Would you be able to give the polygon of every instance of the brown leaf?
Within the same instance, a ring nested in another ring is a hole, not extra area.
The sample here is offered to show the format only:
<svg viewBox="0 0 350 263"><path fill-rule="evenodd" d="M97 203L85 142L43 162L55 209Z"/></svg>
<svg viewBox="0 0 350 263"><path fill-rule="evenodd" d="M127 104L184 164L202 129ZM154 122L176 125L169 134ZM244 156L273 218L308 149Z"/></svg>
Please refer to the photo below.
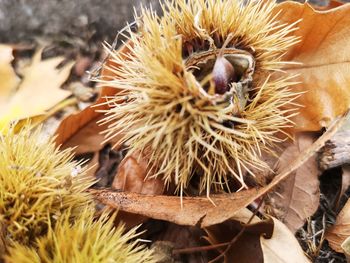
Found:
<svg viewBox="0 0 350 263"><path fill-rule="evenodd" d="M147 174L147 161L144 156L140 156L140 153L135 152L130 156L126 157L119 165L117 174L114 179L112 186L113 189L130 192L143 194L148 195L159 195L163 193L164 189L164 184L162 180L158 178L146 178Z"/></svg>
<svg viewBox="0 0 350 263"><path fill-rule="evenodd" d="M180 198L175 196L150 195L122 192L117 192L109 190L90 190L97 200L108 206L124 211L157 219L169 221L181 225L196 225L201 227L205 227L223 222L230 218L234 218L238 214L247 206L255 200L268 192L275 187L291 173L301 166L311 157L334 135L337 130L343 123L346 118L345 114L335 122L330 127L318 140L305 150L277 175L271 183L264 187L246 190L230 194L216 195L211 195L210 200L205 197L183 197L183 207L181 207Z"/></svg>
<svg viewBox="0 0 350 263"><path fill-rule="evenodd" d="M112 189L120 191L129 192L147 195L160 195L164 193L165 186L162 180L158 178L147 178L147 160L144 156L139 154L138 152L134 152L132 155L125 157L119 165L117 173L114 178L112 185ZM118 219L126 223L127 227L132 227L138 225L142 223L148 219L147 217L138 213L136 214L132 214L124 211L120 211L118 215Z"/></svg>
<svg viewBox="0 0 350 263"><path fill-rule="evenodd" d="M91 130L90 127L97 127L96 123L102 115L101 113L96 112L96 110L100 110L105 109L106 106L95 106L101 103L106 102L104 96L114 94L114 90L105 90L101 95L101 97L97 100L96 105L90 106L79 112L71 115L65 118L60 124L60 125L56 131L56 140L55 138L56 145L61 145L66 142L69 144L74 144L75 138L71 138L79 131L84 127L87 126L87 130ZM99 136L96 131L96 136L98 136L102 139L103 135ZM78 134L77 137L81 137Z"/></svg>
<svg viewBox="0 0 350 263"><path fill-rule="evenodd" d="M288 227L275 218L272 218L274 224L273 233L271 238L267 239L262 236L260 238L261 244L261 248L263 252L263 262L276 263L296 263L311 262L305 255L297 240L292 232L288 228Z"/></svg>
<svg viewBox="0 0 350 263"><path fill-rule="evenodd" d="M102 149L104 145L102 142L104 141L104 136L100 133L106 128L96 123L103 117L101 116L88 122L84 127L80 129L71 137L66 141L64 143L61 147L63 149L76 147L74 151L76 155L82 154L90 152L97 152Z"/></svg>
<svg viewBox="0 0 350 263"><path fill-rule="evenodd" d="M308 217L315 213L319 205L319 178L320 173L316 159L316 156L314 155L294 172L290 174L288 178L279 185L269 196L269 201L270 201L275 215L286 224L293 233L303 225ZM304 133L297 136L295 143L286 148L280 157L277 171L280 171L287 167L291 161L298 157L302 151L311 146L315 139L315 135L313 134Z"/></svg>
<svg viewBox="0 0 350 263"><path fill-rule="evenodd" d="M101 93L98 99L94 104L79 112L71 115L64 119L61 123L56 132L56 136L57 136L55 141L58 146L64 143L90 122L95 122L104 115L100 112L110 108L106 103L106 98L115 94L118 92L118 89L106 86L102 86ZM109 59L103 66L101 73L101 79L104 80L109 79L110 77L116 75L112 72L110 67L116 66ZM122 54L127 54L128 50L126 46L122 46L118 51Z"/></svg>
<svg viewBox="0 0 350 263"><path fill-rule="evenodd" d="M239 214L236 206L243 208L247 205L247 200L256 195L257 191L254 189L238 193L238 196L234 194L216 195L211 196L211 200L217 205L215 206L207 197L183 197L182 208L180 198L176 196L154 195L144 195L136 193L107 190L98 190L92 189L88 191L93 194L97 200L108 206L124 211L156 219L168 221L180 225L186 225L204 227L220 223Z"/></svg>
<svg viewBox="0 0 350 263"><path fill-rule="evenodd" d="M279 16L282 22L291 23L301 19L298 25L298 29L293 34L300 37L300 42L289 50L284 59L288 61L294 61L303 63L298 65L290 65L284 68L289 74L298 74L295 80L301 82L293 88L299 92L307 92L299 98L298 102L306 107L300 109L300 114L296 116L295 121L297 125L297 129L303 131L316 131L323 127L327 127L332 120L343 113L349 108L350 102L350 68L349 64L350 58L350 5L346 4L326 11L315 11L308 3L302 4L294 2L285 2L278 5L274 11L281 12Z"/></svg>
<svg viewBox="0 0 350 263"><path fill-rule="evenodd" d="M341 246L341 245L345 240L346 238L350 236L350 201L349 199L343 208L338 215L337 218L335 225L327 229L325 237L328 241L331 248L338 252L343 253Z"/></svg>

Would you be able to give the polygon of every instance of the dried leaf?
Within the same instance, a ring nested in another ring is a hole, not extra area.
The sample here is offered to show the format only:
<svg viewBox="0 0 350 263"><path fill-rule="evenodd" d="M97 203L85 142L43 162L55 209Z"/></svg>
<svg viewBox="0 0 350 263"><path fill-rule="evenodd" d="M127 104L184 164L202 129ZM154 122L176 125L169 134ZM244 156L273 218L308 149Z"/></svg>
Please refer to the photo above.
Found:
<svg viewBox="0 0 350 263"><path fill-rule="evenodd" d="M88 107L81 111L71 115L62 120L60 124L55 133L56 137L55 141L57 145L62 145L66 143L70 145L75 144L76 138L71 138L79 131L84 127L87 126L87 130L89 131L91 127L97 127L96 123L102 115L102 114L95 111L105 108L102 106L97 107L98 104L105 102L105 98L102 96L107 96L109 92L104 92L94 105ZM98 135L98 132L96 132L95 136L99 136L100 140L102 140L103 135ZM110 90L110 94L114 93L112 89L112 93ZM78 134L77 137L81 137ZM83 131L80 132L83 133Z"/></svg>
<svg viewBox="0 0 350 263"><path fill-rule="evenodd" d="M147 161L144 156L140 156L139 153L135 152L130 156L126 157L119 165L117 174L114 179L112 186L113 189L130 192L143 194L148 195L159 195L163 193L164 189L164 184L162 180L157 178L147 178Z"/></svg>
<svg viewBox="0 0 350 263"><path fill-rule="evenodd" d="M342 248L347 260L347 262L350 262L350 237L348 237L341 245Z"/></svg>
<svg viewBox="0 0 350 263"><path fill-rule="evenodd" d="M318 140L305 150L296 158L278 175L274 179L271 183L266 186L259 189L251 189L230 194L216 195L211 195L210 200L205 197L183 197L183 207L181 207L181 198L174 196L144 195L140 194L123 192L118 192L107 190L90 190L97 200L108 206L119 209L123 211L171 222L181 225L196 225L201 227L205 227L223 222L230 218L234 218L237 215L247 206L255 200L268 192L275 187L291 173L301 166L323 146L325 142L329 140L343 123L346 118L346 114L335 122L329 128Z"/></svg>
<svg viewBox="0 0 350 263"><path fill-rule="evenodd" d="M307 92L300 97L298 102L306 107L300 109L300 114L296 116L295 121L297 125L297 129L303 131L316 131L323 127L327 127L332 120L343 113L349 108L350 102L350 69L349 65L350 57L350 4L345 4L336 8L323 11L318 11L314 9L307 3L302 4L294 2L285 2L278 5L274 11L281 12L279 16L282 22L291 23L301 19L298 25L298 30L292 33L300 37L300 42L289 50L284 59L288 61L294 61L303 63L298 65L290 65L284 68L289 74L298 74L295 80L301 82L293 88L300 92Z"/></svg>
<svg viewBox="0 0 350 263"><path fill-rule="evenodd" d="M294 172L284 181L268 196L272 206L274 214L287 225L290 230L294 233L305 223L306 219L316 212L319 205L319 181L318 177L320 174L315 155L314 155ZM280 157L278 171L282 170L289 165L290 162L299 156L302 151L311 146L315 139L315 135L304 133L298 135L294 144L287 147Z"/></svg>
<svg viewBox="0 0 350 263"><path fill-rule="evenodd" d="M66 80L74 63L70 62L60 69L56 68L65 58L59 57L41 60L41 49L34 56L31 65L24 71L24 76L17 92L7 102L0 105L0 124L6 125L10 121L24 119L40 115L45 115L45 112L59 103L70 95L70 92L59 88Z"/></svg>
<svg viewBox="0 0 350 263"><path fill-rule="evenodd" d="M350 236L350 201L349 199L343 208L338 215L337 218L335 225L334 225L328 229L327 229L325 237L328 241L331 248L338 252L342 253L343 252L341 246L341 245L345 240L346 238Z"/></svg>
<svg viewBox="0 0 350 263"><path fill-rule="evenodd" d="M105 144L101 143L104 141L104 136L99 132L104 131L105 127L97 124L97 123L102 117L98 117L87 123L87 125L80 129L71 137L66 141L64 143L61 148L63 149L76 147L74 151L76 155L92 152L98 152L103 148Z"/></svg>
<svg viewBox="0 0 350 263"><path fill-rule="evenodd" d="M107 190L99 190L91 189L90 192L94 195L96 199L104 204L122 211L128 212L156 219L168 221L180 225L188 225L192 226L205 227L223 222L229 218L233 218L240 213L236 207L244 208L250 197L255 195L257 191L253 190L241 192L237 198L235 194L215 195L211 196L211 201L205 197L183 197L182 204L184 205L181 207L180 198L176 196L154 195L144 195L136 193ZM214 206L212 202L214 202L216 206Z"/></svg>
<svg viewBox="0 0 350 263"><path fill-rule="evenodd" d="M17 86L19 82L19 79L11 65L12 59L13 61L13 56L12 54L13 50L11 46L5 45L0 45L0 99L0 105L1 105L6 102L11 93Z"/></svg>
<svg viewBox="0 0 350 263"><path fill-rule="evenodd" d="M106 102L106 97L112 96L118 92L118 89L109 87L104 85L101 90L101 94L97 100L94 104L79 112L71 115L65 118L61 123L56 132L56 144L60 145L64 143L68 140L81 129L85 126L90 122L96 122L96 119L104 115L100 112L109 108ZM109 66L113 65L111 61L107 59L107 61L103 67L101 73L101 79L107 79L116 74L110 71ZM122 54L127 54L128 50L126 46L122 46L118 52Z"/></svg>
<svg viewBox="0 0 350 263"><path fill-rule="evenodd" d="M144 157L135 152L130 156L125 157L120 164L116 175L112 184L112 188L119 191L129 192L148 195L158 195L163 194L165 186L162 180L158 178L147 178L147 162ZM118 215L118 219L126 222L128 227L132 227L140 224L148 219L144 215L136 214L132 214L122 211Z"/></svg>
<svg viewBox="0 0 350 263"><path fill-rule="evenodd" d="M263 252L263 262L276 263L296 263L311 262L305 255L297 240L292 232L288 228L288 227L275 218L272 218L274 225L273 233L271 238L267 239L262 236L260 238L261 244L261 248Z"/></svg>

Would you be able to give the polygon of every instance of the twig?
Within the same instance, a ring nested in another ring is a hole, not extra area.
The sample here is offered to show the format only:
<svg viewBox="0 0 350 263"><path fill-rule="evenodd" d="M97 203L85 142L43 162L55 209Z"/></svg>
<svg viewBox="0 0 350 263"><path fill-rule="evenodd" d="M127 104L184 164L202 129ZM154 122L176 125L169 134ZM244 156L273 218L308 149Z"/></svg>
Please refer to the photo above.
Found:
<svg viewBox="0 0 350 263"><path fill-rule="evenodd" d="M226 254L230 249L235 242L240 238L245 231L247 227L251 222L258 212L260 208L263 203L265 196L263 196L260 201L258 206L248 221L242 228L238 234L231 240L223 253L222 253L218 256L212 260L207 263L213 263L217 261L226 255Z"/></svg>
<svg viewBox="0 0 350 263"><path fill-rule="evenodd" d="M229 247L233 246L231 245L236 241L232 240L229 242L221 243L212 245L204 246L192 247L188 248L176 249L173 250L173 254L188 254L206 251L212 250L224 247ZM263 202L263 199L262 199L255 211L254 213L248 221L247 224L242 228L241 232L236 235L235 238L237 237L237 238L243 233L246 226L247 225L249 225L252 220L257 213ZM227 248L226 249L224 253L226 252Z"/></svg>
<svg viewBox="0 0 350 263"><path fill-rule="evenodd" d="M221 243L213 245L203 246L194 247L178 249L174 249L173 252L174 256L176 254L191 254L193 253L207 251L216 249L228 246L231 243L229 242L224 242L226 243Z"/></svg>

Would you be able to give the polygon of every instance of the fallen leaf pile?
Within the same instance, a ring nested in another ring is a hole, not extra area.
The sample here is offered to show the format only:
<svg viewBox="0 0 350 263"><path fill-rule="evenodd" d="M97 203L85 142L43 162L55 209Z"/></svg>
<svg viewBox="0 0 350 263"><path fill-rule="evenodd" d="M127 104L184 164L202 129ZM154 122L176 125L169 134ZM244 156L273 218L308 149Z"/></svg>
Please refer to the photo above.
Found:
<svg viewBox="0 0 350 263"><path fill-rule="evenodd" d="M71 75L82 77L91 61L86 59L78 59L79 67L73 68L75 61L68 60L63 56L43 58L43 48L38 48L26 66L19 71L15 62L21 59L16 54L14 45L0 45L0 132L6 134L11 123L19 129L28 124L50 126L53 117L59 120L58 126L53 127L56 145L62 150L74 147L75 159L84 160L87 170L86 175L98 180L87 192L93 196L100 209L119 210L116 222L124 222L128 229L142 223L142 238L150 240L156 256L162 262L307 262L315 260L320 253L319 249L328 242L329 246L338 253L344 253L342 244L350 235L350 201L347 194L350 183L349 167L345 165L334 170L325 171L320 168L319 150L343 127L343 134L350 130L348 112L350 105L350 5L332 1L324 8L288 1L274 6L270 17L277 16L279 23L297 24L297 29L288 33L299 39L282 57L287 62L281 70L295 76L293 90L300 95L294 102L301 110L292 118L295 125L290 132L292 139L285 140L281 145L277 155L264 156L270 168L257 172L259 176L266 173L266 184L235 192L230 190L211 193L209 197L185 191L182 197L175 194L176 185L164 183L161 177L153 177L155 167L148 167L148 157L143 153L137 152L127 155L127 146L119 142L123 132L108 140L103 133L109 126L102 120L109 117L103 112L119 105L112 105L109 100L124 90L108 86L108 83L123 65L113 64L113 53L128 60L132 55L129 49L132 44L127 43L117 50L110 50L100 70L100 90L95 102L81 110L76 109L71 113L63 115L62 111L69 105L79 103L75 92L67 88ZM335 210L340 210L333 223L325 220L321 230L309 239L306 228L322 210L323 194L321 187L322 178L328 174L337 173L342 177L330 206ZM0 253L6 238L2 237L0 224ZM300 233L304 234L309 251L301 240ZM195 0L205 3L216 4L213 0Z"/></svg>

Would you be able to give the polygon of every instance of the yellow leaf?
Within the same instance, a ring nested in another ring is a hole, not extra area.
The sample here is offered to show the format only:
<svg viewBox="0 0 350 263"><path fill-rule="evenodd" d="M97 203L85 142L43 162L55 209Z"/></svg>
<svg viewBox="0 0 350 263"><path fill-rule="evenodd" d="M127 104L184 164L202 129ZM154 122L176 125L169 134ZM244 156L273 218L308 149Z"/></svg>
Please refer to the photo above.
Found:
<svg viewBox="0 0 350 263"><path fill-rule="evenodd" d="M42 60L41 59L42 48L34 56L31 64L24 72L24 76L17 93L8 100L7 102L0 105L0 129L5 127L10 121L16 121L40 115L46 115L47 111L69 96L71 92L60 88L69 76L71 69L74 63L72 62L68 63L60 69L56 69L58 65L63 62L64 58L63 57L59 57Z"/></svg>
<svg viewBox="0 0 350 263"><path fill-rule="evenodd" d="M0 44L0 105L1 105L6 102L6 101L11 93L16 87L18 85L19 79L15 73L14 70L11 65L11 62L13 59L12 53L13 49L9 46Z"/></svg>

